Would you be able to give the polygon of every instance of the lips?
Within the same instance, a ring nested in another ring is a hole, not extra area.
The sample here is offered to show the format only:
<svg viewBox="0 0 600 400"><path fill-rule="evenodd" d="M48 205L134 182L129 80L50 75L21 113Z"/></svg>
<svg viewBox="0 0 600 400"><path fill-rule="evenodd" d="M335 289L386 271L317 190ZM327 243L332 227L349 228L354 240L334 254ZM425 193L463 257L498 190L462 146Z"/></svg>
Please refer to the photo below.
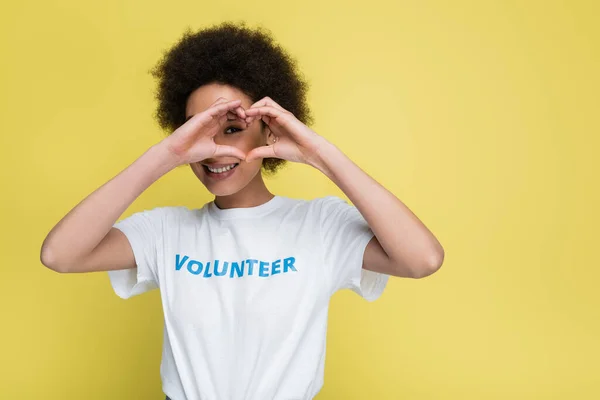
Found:
<svg viewBox="0 0 600 400"><path fill-rule="evenodd" d="M239 165L239 163L230 163L228 164L202 164L204 170L207 176L214 179L224 179L230 176L234 173L236 169Z"/></svg>
<svg viewBox="0 0 600 400"><path fill-rule="evenodd" d="M204 165L210 172L215 173L221 173L225 172L234 168L239 164L237 163L232 163L230 164L224 164L218 165L214 164L210 165Z"/></svg>

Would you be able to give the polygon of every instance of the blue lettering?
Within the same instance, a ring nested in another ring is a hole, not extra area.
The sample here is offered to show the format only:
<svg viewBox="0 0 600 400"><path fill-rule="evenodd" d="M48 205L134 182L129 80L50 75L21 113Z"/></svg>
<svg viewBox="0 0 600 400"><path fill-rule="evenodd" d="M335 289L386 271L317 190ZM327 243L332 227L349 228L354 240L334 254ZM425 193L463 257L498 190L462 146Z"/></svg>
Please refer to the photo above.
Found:
<svg viewBox="0 0 600 400"><path fill-rule="evenodd" d="M281 269L281 260L276 260L271 263L271 275L279 274L281 272L280 267Z"/></svg>
<svg viewBox="0 0 600 400"><path fill-rule="evenodd" d="M215 260L215 264L214 269L215 267L214 275L217 276L221 276L226 275L228 268L228 264L229 264L226 260L223 264L223 271L221 272L219 272L218 267L218 260Z"/></svg>
<svg viewBox="0 0 600 400"><path fill-rule="evenodd" d="M191 260L188 264L187 267L188 271L193 274L195 275L199 275L202 271L203 267L203 264L200 262L195 260ZM197 265L197 269L193 269L192 267L193 265Z"/></svg>
<svg viewBox="0 0 600 400"><path fill-rule="evenodd" d="M259 276L262 277L267 277L269 276L268 271L269 262L260 261L259 272Z"/></svg>
<svg viewBox="0 0 600 400"><path fill-rule="evenodd" d="M284 258L284 269L283 273L288 272L288 268L293 270L297 272L296 268L294 266L295 259L294 257Z"/></svg>
<svg viewBox="0 0 600 400"><path fill-rule="evenodd" d="M253 275L253 265L256 263L258 263L258 260L253 259L250 259L246 260L248 267L248 275Z"/></svg>
<svg viewBox="0 0 600 400"><path fill-rule="evenodd" d="M226 261L221 261L217 259L203 263L197 260L191 259L188 255L175 254L175 270L180 271L185 267L190 274L206 278L227 276L230 278L241 278L246 275L250 276L257 275L260 277L267 277L278 274L290 272L297 272L296 261L296 257L290 257L269 262L255 259L248 259L234 262ZM211 269L211 262L213 263Z"/></svg>
<svg viewBox="0 0 600 400"><path fill-rule="evenodd" d="M176 270L179 271L183 266L188 259L189 258L188 256L184 256L182 260L180 254L176 254Z"/></svg>
<svg viewBox="0 0 600 400"><path fill-rule="evenodd" d="M212 275L209 270L210 270L210 262L207 262L206 264L206 268L204 272L203 277L208 278L212 276ZM218 264L218 260L214 260L216 261L214 262Z"/></svg>
<svg viewBox="0 0 600 400"><path fill-rule="evenodd" d="M236 272L238 277L239 277L243 276L244 270L244 266L245 262L243 261L241 261L241 265L236 262L232 262L231 267L230 278L233 278L234 276L234 271Z"/></svg>

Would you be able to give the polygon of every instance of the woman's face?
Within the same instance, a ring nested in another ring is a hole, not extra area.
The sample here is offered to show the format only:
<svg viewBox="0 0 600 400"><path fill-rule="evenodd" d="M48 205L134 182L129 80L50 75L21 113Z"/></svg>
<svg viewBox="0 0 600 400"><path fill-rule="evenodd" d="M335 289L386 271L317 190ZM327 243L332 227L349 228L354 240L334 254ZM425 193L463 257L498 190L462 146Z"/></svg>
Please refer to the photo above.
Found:
<svg viewBox="0 0 600 400"><path fill-rule="evenodd" d="M238 192L255 179L263 179L260 175L262 159L258 159L248 163L233 157L210 158L190 165L194 173L210 192L216 196L227 196ZM266 144L269 134L268 126L264 128L260 120L255 120L248 126L231 112L227 118L232 120L227 122L213 139L217 144L236 147L246 154L255 148ZM212 83L200 87L191 93L187 101L186 110L186 118L206 110L219 98L224 98L228 100L241 100L241 106L247 110L253 103L251 99L237 88L227 85L216 83ZM233 164L237 164L234 168L224 172L212 172L208 169L227 168Z"/></svg>

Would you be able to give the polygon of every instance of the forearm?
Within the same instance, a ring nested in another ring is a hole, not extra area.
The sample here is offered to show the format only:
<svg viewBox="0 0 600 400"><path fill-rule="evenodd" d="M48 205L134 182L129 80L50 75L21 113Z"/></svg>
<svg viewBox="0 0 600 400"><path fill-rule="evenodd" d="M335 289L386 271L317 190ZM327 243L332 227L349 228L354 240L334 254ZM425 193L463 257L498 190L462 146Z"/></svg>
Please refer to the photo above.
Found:
<svg viewBox="0 0 600 400"><path fill-rule="evenodd" d="M325 174L343 191L364 217L392 264L404 269L411 269L418 275L437 269L443 260L443 248L435 237L421 221L394 195L361 169L342 152L331 143L325 141L319 147L318 156L310 163Z"/></svg>
<svg viewBox="0 0 600 400"><path fill-rule="evenodd" d="M85 198L57 223L44 240L41 251L42 262L47 265L71 264L91 253L111 229L114 224L123 213L143 191L162 176L175 167L176 163L164 146L159 143L149 149L141 156L123 171Z"/></svg>

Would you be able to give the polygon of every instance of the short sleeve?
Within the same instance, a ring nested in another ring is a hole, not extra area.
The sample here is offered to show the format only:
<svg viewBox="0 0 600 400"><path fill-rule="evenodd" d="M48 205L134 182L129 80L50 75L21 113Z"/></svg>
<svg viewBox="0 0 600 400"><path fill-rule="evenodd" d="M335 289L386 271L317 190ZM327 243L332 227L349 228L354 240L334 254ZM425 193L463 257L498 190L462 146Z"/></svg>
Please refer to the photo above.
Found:
<svg viewBox="0 0 600 400"><path fill-rule="evenodd" d="M362 268L364 252L367 245L374 235L367 223L356 207L352 206L342 199L334 196L329 196L317 200L320 206L319 217L324 264L329 276L331 294L342 289L350 289L369 301L375 300L383 293L389 277L388 275L368 270Z"/></svg>
<svg viewBox="0 0 600 400"><path fill-rule="evenodd" d="M159 254L162 250L163 236L165 217L168 207L160 207L135 213L113 225L125 234L130 244L134 254L136 264L136 268L130 269L108 271L111 284L116 294L120 297L126 299L159 287L158 274Z"/></svg>

